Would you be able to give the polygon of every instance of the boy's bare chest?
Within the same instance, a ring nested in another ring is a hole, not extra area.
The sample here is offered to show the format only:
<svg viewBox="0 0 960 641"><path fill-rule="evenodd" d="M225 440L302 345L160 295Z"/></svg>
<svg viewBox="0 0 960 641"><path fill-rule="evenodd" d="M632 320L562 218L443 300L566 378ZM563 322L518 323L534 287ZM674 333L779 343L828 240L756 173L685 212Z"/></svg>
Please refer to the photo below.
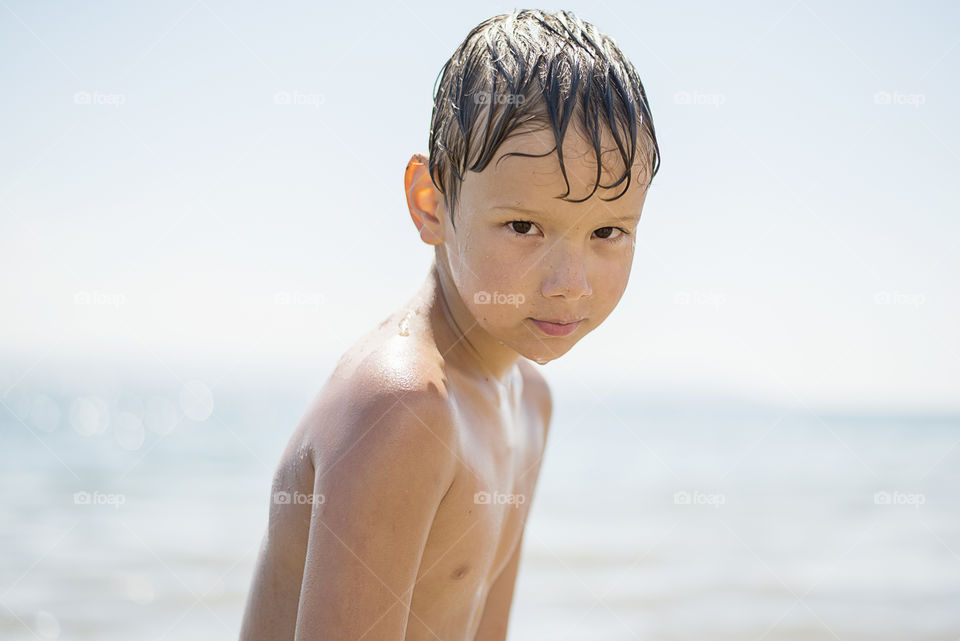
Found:
<svg viewBox="0 0 960 641"><path fill-rule="evenodd" d="M526 522L538 475L544 446L544 425L536 401L518 390L516 396L499 404L465 395L458 396L455 405L460 437L457 455L459 463L456 478L440 505L427 542L410 609L420 617L469 627L482 608L488 590L515 550Z"/></svg>

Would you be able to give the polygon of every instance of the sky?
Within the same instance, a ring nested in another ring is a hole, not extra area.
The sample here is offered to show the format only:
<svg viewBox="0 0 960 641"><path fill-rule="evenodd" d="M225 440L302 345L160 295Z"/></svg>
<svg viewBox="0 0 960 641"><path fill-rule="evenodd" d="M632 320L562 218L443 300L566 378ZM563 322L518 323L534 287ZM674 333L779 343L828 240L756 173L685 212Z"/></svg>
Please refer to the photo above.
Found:
<svg viewBox="0 0 960 641"><path fill-rule="evenodd" d="M443 64L474 25L518 6L501 3L258 3L215 0L62 4L0 1L0 302L0 380L12 385L33 369L62 363L78 379L126 364L145 376L156 369L185 372L196 362L213 363L232 375L255 377L270 368L293 377L304 367L329 368L348 346L410 297L425 278L434 253L418 240L401 192L403 170L412 153L427 153L433 84ZM649 97L663 162L646 200L630 284L619 306L601 327L543 370L551 381L653 397L733 398L870 412L960 412L960 302L955 278L960 271L960 222L955 185L960 149L956 112L960 58L960 6L943 3L734 2L642 3L607 0L538 8L572 10L614 38L638 70Z"/></svg>

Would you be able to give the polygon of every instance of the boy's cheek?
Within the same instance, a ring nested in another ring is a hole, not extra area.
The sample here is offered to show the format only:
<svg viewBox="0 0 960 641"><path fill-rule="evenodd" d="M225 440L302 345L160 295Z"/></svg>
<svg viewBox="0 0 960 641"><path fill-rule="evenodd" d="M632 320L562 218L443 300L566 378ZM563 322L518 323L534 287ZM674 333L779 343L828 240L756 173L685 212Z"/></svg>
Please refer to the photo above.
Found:
<svg viewBox="0 0 960 641"><path fill-rule="evenodd" d="M536 265L511 252L499 251L482 251L482 247L467 264L470 270L465 280L471 283L476 290L496 291L508 294L529 294L528 288L535 282L537 272Z"/></svg>

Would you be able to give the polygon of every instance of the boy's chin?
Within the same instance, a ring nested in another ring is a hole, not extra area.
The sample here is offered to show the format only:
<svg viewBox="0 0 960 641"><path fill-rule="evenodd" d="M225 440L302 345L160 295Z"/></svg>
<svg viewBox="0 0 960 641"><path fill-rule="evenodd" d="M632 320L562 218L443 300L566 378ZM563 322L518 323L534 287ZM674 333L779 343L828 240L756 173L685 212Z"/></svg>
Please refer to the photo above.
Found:
<svg viewBox="0 0 960 641"><path fill-rule="evenodd" d="M573 337L562 339L556 339L540 342L535 339L531 342L525 343L521 349L517 350L520 355L539 364L543 365L564 355L574 346L578 339Z"/></svg>

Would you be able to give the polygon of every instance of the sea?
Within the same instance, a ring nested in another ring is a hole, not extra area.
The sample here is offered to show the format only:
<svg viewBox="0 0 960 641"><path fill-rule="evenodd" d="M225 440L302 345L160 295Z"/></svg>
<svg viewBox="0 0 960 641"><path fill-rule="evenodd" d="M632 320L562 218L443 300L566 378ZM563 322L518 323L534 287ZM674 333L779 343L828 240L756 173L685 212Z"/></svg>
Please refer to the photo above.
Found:
<svg viewBox="0 0 960 641"><path fill-rule="evenodd" d="M762 641L957 641L960 637L960 416L824 412L802 403L719 402L681 394L664 398L622 390L599 393L572 380L553 385L554 417L537 490L532 502L507 638L521 641L737 640ZM2 381L0 404L0 639L7 641L65 640L139 641L236 639L268 510L272 474L288 437L327 373L322 367L293 382L251 371L243 381L196 372L129 372L104 380L72 367L69 371L10 371Z"/></svg>

